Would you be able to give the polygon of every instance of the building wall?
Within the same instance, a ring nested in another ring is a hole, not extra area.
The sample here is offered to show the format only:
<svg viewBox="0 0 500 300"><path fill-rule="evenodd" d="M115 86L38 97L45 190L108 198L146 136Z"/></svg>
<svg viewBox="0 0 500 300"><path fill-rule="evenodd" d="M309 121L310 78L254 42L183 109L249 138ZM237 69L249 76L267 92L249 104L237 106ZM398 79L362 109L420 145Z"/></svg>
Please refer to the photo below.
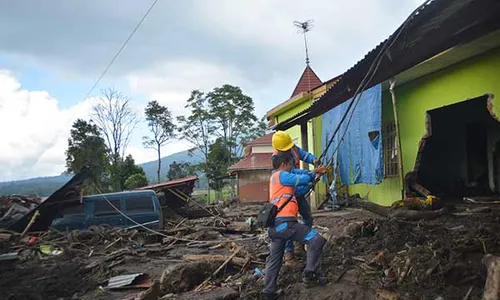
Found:
<svg viewBox="0 0 500 300"><path fill-rule="evenodd" d="M396 88L397 106L400 128L403 159L403 170L405 174L413 169L418 149L418 144L425 131L425 114L429 110L459 102L488 93L495 94L493 111L500 116L500 49L496 49L449 67L443 70L405 84ZM379 204L387 205L401 198L401 188L400 181L397 177L384 180L380 185L354 185L349 188L350 194L357 193ZM383 121L391 120L392 107L389 93L384 93L383 98Z"/></svg>
<svg viewBox="0 0 500 300"><path fill-rule="evenodd" d="M273 151L273 149L271 145L253 145L252 148L252 153L272 153Z"/></svg>
<svg viewBox="0 0 500 300"><path fill-rule="evenodd" d="M255 203L266 203L269 199L269 182L271 174L271 170L256 170L254 171L244 171L238 172L238 191L239 199L240 203L246 204Z"/></svg>

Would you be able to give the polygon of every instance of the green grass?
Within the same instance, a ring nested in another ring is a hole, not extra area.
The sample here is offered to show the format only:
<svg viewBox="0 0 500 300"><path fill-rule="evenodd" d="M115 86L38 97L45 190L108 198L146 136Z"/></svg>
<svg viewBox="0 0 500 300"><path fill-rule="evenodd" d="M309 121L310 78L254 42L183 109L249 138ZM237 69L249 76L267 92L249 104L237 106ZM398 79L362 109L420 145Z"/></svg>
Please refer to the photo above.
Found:
<svg viewBox="0 0 500 300"><path fill-rule="evenodd" d="M211 189L210 192L210 202L219 201L225 201L229 199L232 191L231 188L223 188L222 191L222 199L219 199L220 193L220 192ZM207 202L207 190L194 190L192 196L197 200L201 202Z"/></svg>

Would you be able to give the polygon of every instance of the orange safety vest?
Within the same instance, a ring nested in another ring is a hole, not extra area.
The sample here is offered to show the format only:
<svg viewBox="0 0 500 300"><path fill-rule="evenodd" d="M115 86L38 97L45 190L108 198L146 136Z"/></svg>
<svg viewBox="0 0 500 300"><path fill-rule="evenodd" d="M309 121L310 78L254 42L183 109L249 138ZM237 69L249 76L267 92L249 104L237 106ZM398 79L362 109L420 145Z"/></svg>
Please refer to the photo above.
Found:
<svg viewBox="0 0 500 300"><path fill-rule="evenodd" d="M296 169L300 169L300 158L299 153L297 147L293 146L290 150L291 150L291 154L293 159L294 168ZM275 149L273 149L273 153L272 156L277 155L279 151Z"/></svg>
<svg viewBox="0 0 500 300"><path fill-rule="evenodd" d="M290 186L285 186L280 183L279 176L282 171L276 171L271 175L269 192L270 190L270 196L269 201L275 205L279 208L289 197L293 197L283 209L279 213L278 211L277 217L297 217L298 211L298 203L293 195L294 191L294 188Z"/></svg>

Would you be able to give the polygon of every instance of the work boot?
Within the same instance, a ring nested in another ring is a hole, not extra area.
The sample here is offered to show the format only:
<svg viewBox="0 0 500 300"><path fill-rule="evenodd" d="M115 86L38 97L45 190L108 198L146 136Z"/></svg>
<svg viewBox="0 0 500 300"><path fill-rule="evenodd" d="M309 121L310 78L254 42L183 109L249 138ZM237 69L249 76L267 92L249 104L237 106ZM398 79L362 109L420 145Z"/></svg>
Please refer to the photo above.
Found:
<svg viewBox="0 0 500 300"><path fill-rule="evenodd" d="M298 258L302 258L306 257L306 252L305 248L303 244L297 243L295 246L294 251L294 255Z"/></svg>
<svg viewBox="0 0 500 300"><path fill-rule="evenodd" d="M279 299L282 293L282 291L281 289L273 293L263 293L263 299L270 300L274 300Z"/></svg>
<svg viewBox="0 0 500 300"><path fill-rule="evenodd" d="M296 259L293 252L285 252L284 256L285 266L292 268L296 268L299 267L299 263Z"/></svg>
<svg viewBox="0 0 500 300"><path fill-rule="evenodd" d="M305 272L303 278L303 282L306 288L309 288L315 286L320 286L325 285L328 283L328 279L320 272L313 272L307 271L309 272Z"/></svg>

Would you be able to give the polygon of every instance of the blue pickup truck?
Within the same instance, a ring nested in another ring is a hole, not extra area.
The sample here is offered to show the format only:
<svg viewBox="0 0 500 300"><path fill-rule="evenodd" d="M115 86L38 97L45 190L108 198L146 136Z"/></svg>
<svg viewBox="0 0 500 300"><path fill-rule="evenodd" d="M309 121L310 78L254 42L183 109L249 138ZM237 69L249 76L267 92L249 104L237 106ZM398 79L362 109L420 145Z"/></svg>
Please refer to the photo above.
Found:
<svg viewBox="0 0 500 300"><path fill-rule="evenodd" d="M61 231L68 231L78 229L85 229L93 225L109 225L112 227L129 227L136 226L138 223L153 229L163 227L162 215L159 201L154 191L150 190L143 190L139 191L132 191L104 194L85 196L83 198L83 204L78 204L62 210L52 222L52 227Z"/></svg>

